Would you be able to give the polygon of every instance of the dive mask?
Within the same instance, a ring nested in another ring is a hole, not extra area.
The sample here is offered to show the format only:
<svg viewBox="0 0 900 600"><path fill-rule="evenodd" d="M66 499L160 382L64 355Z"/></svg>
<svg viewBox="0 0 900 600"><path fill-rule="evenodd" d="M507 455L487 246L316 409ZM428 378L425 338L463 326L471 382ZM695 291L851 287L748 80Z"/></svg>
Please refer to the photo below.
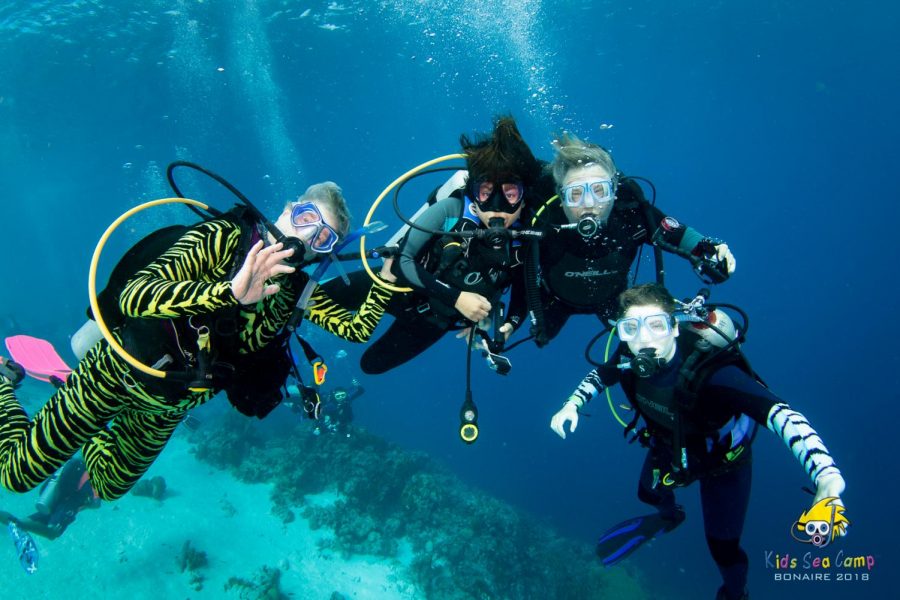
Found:
<svg viewBox="0 0 900 600"><path fill-rule="evenodd" d="M609 179L594 179L596 180L584 181L572 184L561 189L560 194L566 206L571 207L582 207L591 208L613 202L615 197L615 184L613 180Z"/></svg>
<svg viewBox="0 0 900 600"><path fill-rule="evenodd" d="M294 202L291 209L291 224L306 236L310 236L308 243L310 249L317 253L327 253L331 251L340 239L340 235L336 230L326 223L318 207L312 202Z"/></svg>
<svg viewBox="0 0 900 600"><path fill-rule="evenodd" d="M674 320L672 316L666 313L659 313L640 317L629 317L620 319L616 323L617 333L621 340L625 342L633 341L639 338L642 328L646 331L650 339L661 339L672 334Z"/></svg>
<svg viewBox="0 0 900 600"><path fill-rule="evenodd" d="M499 181L493 181L489 179L483 179L475 180L469 187L469 193L472 199L482 212L501 212L511 214L517 211L524 197L525 189L522 181L515 178L505 178Z"/></svg>

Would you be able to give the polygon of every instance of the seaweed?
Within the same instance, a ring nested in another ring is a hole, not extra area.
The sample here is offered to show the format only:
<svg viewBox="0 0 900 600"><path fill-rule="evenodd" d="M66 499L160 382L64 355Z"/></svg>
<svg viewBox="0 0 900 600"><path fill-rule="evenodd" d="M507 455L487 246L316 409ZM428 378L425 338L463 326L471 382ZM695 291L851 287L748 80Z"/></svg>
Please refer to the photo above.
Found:
<svg viewBox="0 0 900 600"><path fill-rule="evenodd" d="M176 557L176 563L178 564L180 572L189 574L191 587L197 591L202 590L205 577L199 570L205 569L209 563L207 553L199 550L193 546L190 540L186 540L184 543L180 552Z"/></svg>
<svg viewBox="0 0 900 600"><path fill-rule="evenodd" d="M234 589L238 591L241 600L288 600L288 596L282 591L280 583L282 573L280 569L273 567L263 566L254 578L250 580L234 576L229 578L223 587L227 591Z"/></svg>

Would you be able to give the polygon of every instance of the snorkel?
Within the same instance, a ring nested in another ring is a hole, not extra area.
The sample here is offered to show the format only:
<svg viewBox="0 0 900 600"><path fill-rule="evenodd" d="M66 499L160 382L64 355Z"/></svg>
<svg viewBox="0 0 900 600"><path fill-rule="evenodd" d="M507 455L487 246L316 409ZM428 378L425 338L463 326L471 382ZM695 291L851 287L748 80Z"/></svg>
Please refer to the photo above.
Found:
<svg viewBox="0 0 900 600"><path fill-rule="evenodd" d="M331 252L324 256L314 271L310 275L309 279L299 297L292 314L285 326L290 331L294 331L299 324L309 304L310 299L315 290L330 267L334 265L345 284L350 285L350 280L340 261L333 258L350 244L356 242L363 236L378 232L386 228L386 224L380 221L374 221L352 232L334 246Z"/></svg>
<svg viewBox="0 0 900 600"><path fill-rule="evenodd" d="M167 167L167 179L177 197L160 199L144 203L125 212L109 226L98 241L91 260L88 277L88 292L91 310L98 332L108 343L113 351L138 371L156 378L182 382L192 391L200 392L212 388L214 374L203 366L185 371L163 371L159 363L150 366L141 362L125 350L112 334L104 321L98 300L97 285L97 273L101 254L110 236L121 224L135 214L149 208L166 204L179 203L186 205L195 213L205 219L222 216L224 213L204 203L184 197L174 180L173 171L179 167L186 167L201 172L227 189L247 207L257 221L271 234L275 241L294 251L291 257L285 261L299 269L315 261L305 261L306 247L304 242L297 237L284 235L244 194L222 177L194 163L176 160ZM329 254L316 269L311 280L312 285L308 292L304 288L302 309L306 308L315 286L332 262L338 263ZM337 251L366 233L377 231L384 228L383 224L375 222L351 234L340 244L335 245L333 250ZM201 351L200 361L205 358L204 352L209 351L210 331L202 327L198 332L197 346ZM322 361L315 365L311 359L317 382L324 380L325 366ZM316 357L314 351L297 335L297 339L308 356ZM302 319L303 310L298 310L299 314ZM294 324L294 329L299 321L299 317Z"/></svg>
<svg viewBox="0 0 900 600"><path fill-rule="evenodd" d="M187 161L174 161L168 165L166 175L171 188L179 198L185 198L175 181L173 173L176 168L185 167L195 170L209 177L224 187L229 191L249 209L274 239L276 243L281 243L284 249L294 249L293 254L284 261L292 266L301 267L305 264L304 258L306 247L299 238L292 236L287 236L277 227L239 190L229 182L217 174L206 169L198 164ZM206 206L206 211L214 216L219 216L222 212ZM192 209L204 218L208 217L192 207Z"/></svg>

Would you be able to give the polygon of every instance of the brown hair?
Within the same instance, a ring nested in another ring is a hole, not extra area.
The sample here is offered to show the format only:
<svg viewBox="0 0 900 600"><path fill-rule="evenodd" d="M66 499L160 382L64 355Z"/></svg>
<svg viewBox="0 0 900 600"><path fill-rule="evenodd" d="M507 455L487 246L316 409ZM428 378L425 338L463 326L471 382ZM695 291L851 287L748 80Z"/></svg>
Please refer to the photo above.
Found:
<svg viewBox="0 0 900 600"><path fill-rule="evenodd" d="M620 316L625 314L628 309L633 306L654 305L660 306L665 312L671 315L675 312L677 306L672 296L666 288L656 283L649 283L636 286L626 290L619 295Z"/></svg>

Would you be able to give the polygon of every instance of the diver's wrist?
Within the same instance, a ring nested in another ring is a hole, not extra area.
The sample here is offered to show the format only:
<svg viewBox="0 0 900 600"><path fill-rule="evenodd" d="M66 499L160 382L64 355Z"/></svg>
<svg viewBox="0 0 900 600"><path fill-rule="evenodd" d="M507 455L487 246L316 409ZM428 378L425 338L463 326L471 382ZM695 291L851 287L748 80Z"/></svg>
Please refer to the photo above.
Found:
<svg viewBox="0 0 900 600"><path fill-rule="evenodd" d="M563 407L564 407L570 403L574 405L576 409L581 409L585 403L582 399L578 397L573 395L571 396L564 402Z"/></svg>

